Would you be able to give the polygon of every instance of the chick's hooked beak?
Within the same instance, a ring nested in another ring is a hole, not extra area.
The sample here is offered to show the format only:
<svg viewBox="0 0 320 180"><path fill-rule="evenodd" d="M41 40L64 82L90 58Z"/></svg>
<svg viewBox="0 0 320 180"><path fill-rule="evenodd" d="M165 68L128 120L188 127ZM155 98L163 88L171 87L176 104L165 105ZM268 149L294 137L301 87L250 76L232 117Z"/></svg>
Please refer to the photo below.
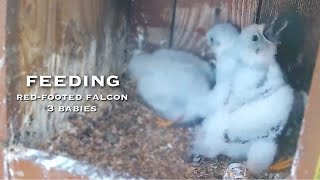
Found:
<svg viewBox="0 0 320 180"><path fill-rule="evenodd" d="M265 34L265 30L266 30L268 26L267 25L263 23L264 24L259 24L257 30L258 28L258 33L262 35L260 36L264 37L262 38L268 41L268 42L275 43L273 42L266 37Z"/></svg>
<svg viewBox="0 0 320 180"><path fill-rule="evenodd" d="M259 24L258 27L259 32L262 33L263 33L266 27L266 24L262 23L264 24Z"/></svg>

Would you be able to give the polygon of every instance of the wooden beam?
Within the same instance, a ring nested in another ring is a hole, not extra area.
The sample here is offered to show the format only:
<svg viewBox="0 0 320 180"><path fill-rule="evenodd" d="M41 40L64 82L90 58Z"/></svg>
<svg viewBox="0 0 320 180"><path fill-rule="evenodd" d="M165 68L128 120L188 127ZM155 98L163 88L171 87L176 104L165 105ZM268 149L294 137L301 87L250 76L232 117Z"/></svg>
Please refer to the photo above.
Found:
<svg viewBox="0 0 320 180"><path fill-rule="evenodd" d="M114 177L122 178L120 174L112 170L101 169L84 162L72 159L65 156L53 155L49 153L38 150L12 146L4 151L5 158L1 162L5 163L7 172L6 172L5 176L0 176L4 179L97 179L116 178ZM1 161L1 155L0 158Z"/></svg>
<svg viewBox="0 0 320 180"><path fill-rule="evenodd" d="M7 89L6 82L7 78L6 73L6 56L5 52L6 44L5 45L6 39L6 28L7 8L7 0L0 0L0 143L6 142L8 137L7 132L8 125L7 120L7 101L6 97Z"/></svg>
<svg viewBox="0 0 320 180"><path fill-rule="evenodd" d="M7 0L0 0L0 176L1 180L6 178L7 170L5 167L6 165L4 159L3 146L7 141L8 137L8 133L7 129L8 129L7 108L7 101L6 97L7 93L6 74L6 55L5 51L6 43L6 30L7 8Z"/></svg>
<svg viewBox="0 0 320 180"><path fill-rule="evenodd" d="M19 159L21 160L16 160L9 163L11 170L10 178L15 179L90 179L87 177L85 177L74 174L64 171L59 171L53 168L49 170L47 170L43 167L29 160L25 160Z"/></svg>
<svg viewBox="0 0 320 180"><path fill-rule="evenodd" d="M320 144L317 137L320 137L320 130L319 132L320 123L319 119L320 115L319 106L320 108L320 48L318 48L318 55L315 69L313 75L312 83L308 100L307 108L306 108L304 121L301 132L301 136L299 142L296 158L294 164L295 168L293 168L292 177L298 179L312 179L314 178L316 166L318 162L320 155Z"/></svg>
<svg viewBox="0 0 320 180"><path fill-rule="evenodd" d="M214 24L224 22L230 21L231 22L239 27L243 27L255 22L257 14L259 1L255 0L227 0L229 1L221 0L187 0L177 0L177 6L175 19L174 30L173 47L177 49L182 49L192 51L200 55L204 48L205 42L204 37L209 28L211 28Z"/></svg>

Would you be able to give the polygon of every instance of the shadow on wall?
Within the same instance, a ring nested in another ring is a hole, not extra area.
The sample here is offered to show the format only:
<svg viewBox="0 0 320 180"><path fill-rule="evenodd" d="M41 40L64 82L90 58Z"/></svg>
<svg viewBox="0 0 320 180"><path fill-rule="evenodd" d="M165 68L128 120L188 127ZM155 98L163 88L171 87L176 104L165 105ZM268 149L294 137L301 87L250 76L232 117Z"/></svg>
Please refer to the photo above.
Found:
<svg viewBox="0 0 320 180"><path fill-rule="evenodd" d="M296 150L298 140L301 126L304 114L304 99L303 94L300 93L301 90L308 92L311 82L314 64L314 59L308 59L303 55L304 50L304 46L306 38L306 34L307 30L305 29L306 25L304 17L293 9L286 12L279 14L279 18L276 22L275 26L279 26L275 29L280 28L280 27L284 21L288 21L288 25L281 34L280 39L281 44L278 47L277 60L281 67L286 77L285 77L288 82L295 90L295 99L294 103L293 108L289 117L289 120L279 140L280 141L279 146L280 152L279 157L289 156L293 156Z"/></svg>
<svg viewBox="0 0 320 180"><path fill-rule="evenodd" d="M279 15L280 22L287 20L289 25L284 30L281 35L280 40L281 44L278 47L277 61L278 61L283 71L286 75L286 77L289 83L294 89L308 91L310 87L312 74L314 65L314 59L307 59L303 53L304 43L306 39L306 31L305 27L307 27L303 16L298 13L293 9Z"/></svg>

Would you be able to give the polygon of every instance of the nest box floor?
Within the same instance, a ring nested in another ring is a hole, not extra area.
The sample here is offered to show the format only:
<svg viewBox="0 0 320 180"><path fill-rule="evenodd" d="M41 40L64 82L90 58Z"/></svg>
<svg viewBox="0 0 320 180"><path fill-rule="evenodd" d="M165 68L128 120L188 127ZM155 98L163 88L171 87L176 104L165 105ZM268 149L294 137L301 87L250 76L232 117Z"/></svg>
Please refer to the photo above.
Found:
<svg viewBox="0 0 320 180"><path fill-rule="evenodd" d="M136 94L134 83L126 78L120 82L122 82L121 88L114 90L120 93L128 94L129 101L121 102L103 102L103 104L99 104L99 113L83 115L69 115L69 119L72 128L56 135L49 140L41 149L55 154L66 155L78 160L85 161L101 168L107 168L127 175L128 174L134 177L151 178L179 178L202 179L206 178L215 179L221 179L228 165L233 162L229 159L225 157L219 157L213 160L201 158L196 162L187 162L187 154L192 134L192 130L179 128L170 128L166 129L158 127L155 122L156 117L154 112L149 107L145 106ZM283 179L287 177L290 172L286 171L279 173L265 173L255 178L278 179Z"/></svg>

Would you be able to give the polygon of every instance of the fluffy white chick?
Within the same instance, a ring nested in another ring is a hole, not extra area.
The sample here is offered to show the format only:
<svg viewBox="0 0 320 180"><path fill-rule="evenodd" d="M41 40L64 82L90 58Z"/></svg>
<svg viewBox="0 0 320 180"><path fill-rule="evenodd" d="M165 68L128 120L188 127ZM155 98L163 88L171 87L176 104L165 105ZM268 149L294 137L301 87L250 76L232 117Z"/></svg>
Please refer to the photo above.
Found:
<svg viewBox="0 0 320 180"><path fill-rule="evenodd" d="M137 81L137 88L138 92L145 101L148 104L158 112L159 112L162 117L174 121L180 119L185 123L195 120L201 116L202 111L201 107L197 106L193 102L197 99L203 99L202 97L210 92L213 82L214 84L215 74L214 69L208 63L189 53L175 50L162 49L150 54L141 54L133 56L129 64L129 71ZM187 107L191 107L193 105L192 114L188 115Z"/></svg>
<svg viewBox="0 0 320 180"><path fill-rule="evenodd" d="M237 52L234 48L239 35L239 33L235 26L229 23L221 23L223 24L218 24L214 26L208 31L206 36L207 38L207 43L210 48L211 52L215 55L216 61L216 83L214 89L210 93L203 104L206 104L207 114L214 113L215 109L224 104L229 94L230 90L231 83L234 77L234 72L238 65L237 56L235 53Z"/></svg>
<svg viewBox="0 0 320 180"><path fill-rule="evenodd" d="M225 80L222 78L228 78L229 74L233 72L236 62L233 60L235 59L225 58L228 54L232 53L232 51L239 35L239 33L235 26L229 23L221 23L223 24L218 24L213 26L207 33L206 38L207 36L207 43L210 48L211 52L215 55L216 61L216 76L218 82L221 78L221 82Z"/></svg>
<svg viewBox="0 0 320 180"><path fill-rule="evenodd" d="M221 107L218 111L205 119L203 123L196 132L193 148L193 153L204 155L208 157L213 158L220 154L224 154L232 158L241 159L247 159L247 166L252 173L260 173L267 169L273 161L276 153L277 147L275 140L282 130L287 121L293 102L293 91L291 87L284 82L281 70L275 60L274 55L276 51L275 45L266 41L262 34L264 26L252 25L242 30L238 43L239 57L242 64L241 70L237 71L239 76L235 80L232 91L226 106ZM232 105L234 102L237 106ZM244 93L242 98L241 93Z"/></svg>
<svg viewBox="0 0 320 180"><path fill-rule="evenodd" d="M272 85L274 90L275 88L284 84L283 78L277 78L282 76L282 73L275 59L276 49L276 45L265 38L263 34L264 25L258 25L254 24L244 29L239 37L238 43L236 47L237 51L235 58L239 59L238 60L238 66L235 71L230 94L228 98L228 104L231 110L251 101L262 96L260 95L266 92L266 91L270 91Z"/></svg>
<svg viewBox="0 0 320 180"><path fill-rule="evenodd" d="M224 53L226 51L233 47L235 41L239 34L238 30L232 24L228 23L221 23L223 24L218 24L214 25L211 29L210 28L206 35L207 41L208 46L209 44L210 49L215 56L218 57Z"/></svg>
<svg viewBox="0 0 320 180"><path fill-rule="evenodd" d="M207 114L211 113L217 105L223 104L228 94L226 90L231 82L226 80L232 76L230 75L237 64L230 58L225 58L225 61L218 61L216 65L219 66L219 77L221 83L217 84L212 92L209 88L215 78L214 73L212 68L195 56L185 52L161 49L152 54L135 54L129 65L129 70L133 76L137 79L138 91L145 101L163 116L170 120L176 120L182 118L182 122L186 122L207 116ZM224 52L231 49L239 33L235 27L227 23L215 25L207 34L207 38L208 44L216 57L222 56Z"/></svg>
<svg viewBox="0 0 320 180"><path fill-rule="evenodd" d="M213 90L206 94L200 94L203 96L197 96L192 99L191 103L188 103L185 111L184 116L187 119L191 119L195 117L205 117L214 112L216 108L217 108L223 104L228 96L231 82L233 78L233 74L238 63L234 56L229 55L230 52L234 51L233 48L239 35L239 33L235 26L229 23L224 23L215 25L207 32L206 36L207 40L207 44L210 48L211 52L215 55L216 59L216 82Z"/></svg>

